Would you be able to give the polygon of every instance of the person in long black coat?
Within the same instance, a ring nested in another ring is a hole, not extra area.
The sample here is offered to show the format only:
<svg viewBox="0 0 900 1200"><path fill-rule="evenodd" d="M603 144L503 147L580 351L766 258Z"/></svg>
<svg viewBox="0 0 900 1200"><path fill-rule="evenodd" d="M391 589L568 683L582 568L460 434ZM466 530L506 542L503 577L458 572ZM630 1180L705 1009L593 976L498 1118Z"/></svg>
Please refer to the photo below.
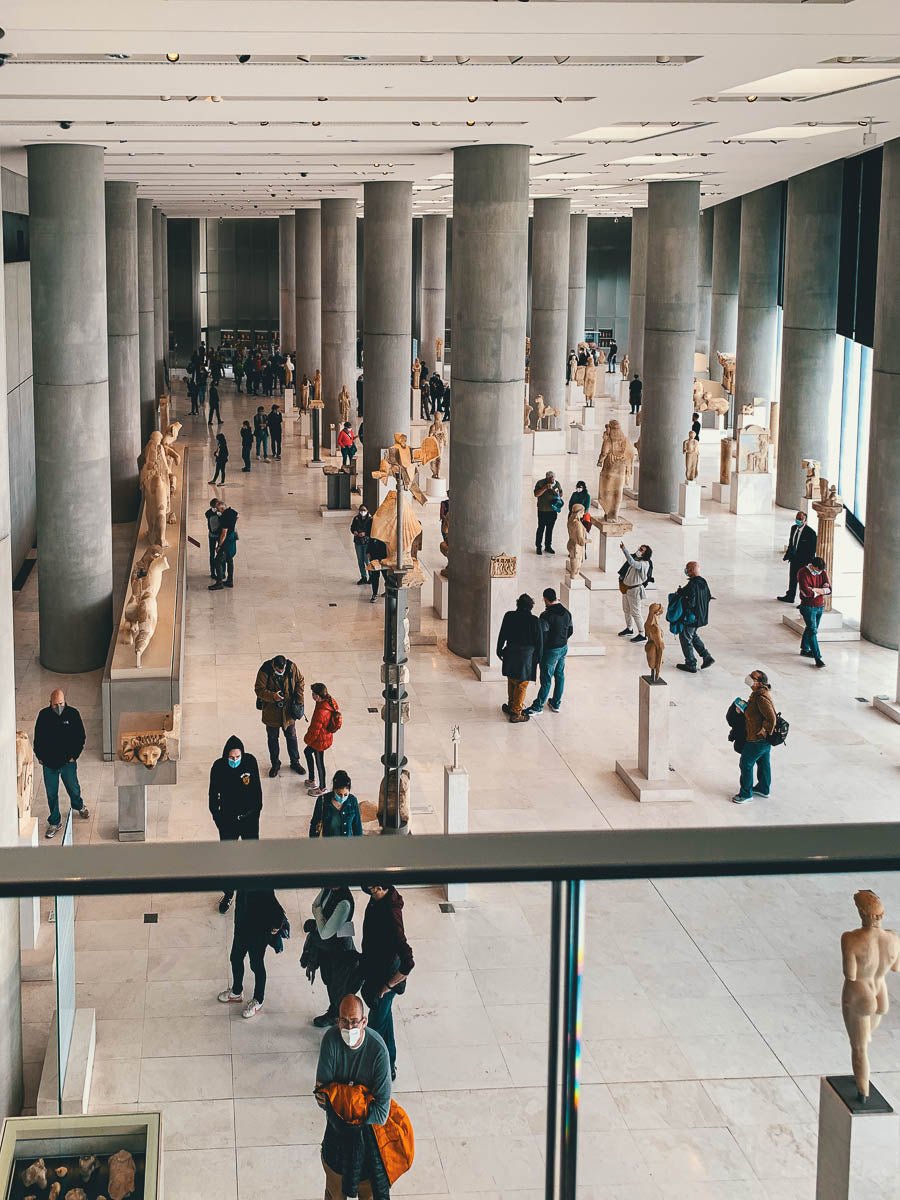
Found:
<svg viewBox="0 0 900 1200"><path fill-rule="evenodd" d="M540 621L533 615L534 599L526 594L518 596L515 610L508 611L503 618L498 636L497 653L503 664L503 674L508 683L508 703L502 706L511 723L520 723L530 720L529 716L524 710L528 681L536 682L538 667L543 651L543 637Z"/></svg>
<svg viewBox="0 0 900 1200"><path fill-rule="evenodd" d="M209 789L209 808L221 840L258 840L260 815L262 808L262 788L258 764L254 755L245 751L243 742L233 734L225 743L222 756L214 761L210 772ZM226 891L219 905L219 911L224 915L231 905L235 893Z"/></svg>

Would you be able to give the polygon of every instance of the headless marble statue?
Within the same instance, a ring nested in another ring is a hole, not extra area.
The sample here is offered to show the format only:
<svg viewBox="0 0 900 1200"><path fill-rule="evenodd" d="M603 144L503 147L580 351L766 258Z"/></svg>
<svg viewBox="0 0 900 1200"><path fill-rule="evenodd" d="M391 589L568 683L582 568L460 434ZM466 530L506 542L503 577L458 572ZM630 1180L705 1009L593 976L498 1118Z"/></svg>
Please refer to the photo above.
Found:
<svg viewBox="0 0 900 1200"><path fill-rule="evenodd" d="M885 978L888 971L900 972L900 934L880 927L884 916L884 906L876 894L866 889L855 893L854 899L863 927L842 934L841 941L844 981L841 1001L843 1017L851 1045L853 1073L860 1099L864 1101L869 1097L870 1073L868 1046L872 1035L889 1008L889 997Z"/></svg>
<svg viewBox="0 0 900 1200"><path fill-rule="evenodd" d="M665 644L663 634L659 627L659 620L663 612L663 606L657 602L650 605L644 628L644 632L647 639L645 646L645 652L650 674L651 682L655 683L659 682L664 655Z"/></svg>

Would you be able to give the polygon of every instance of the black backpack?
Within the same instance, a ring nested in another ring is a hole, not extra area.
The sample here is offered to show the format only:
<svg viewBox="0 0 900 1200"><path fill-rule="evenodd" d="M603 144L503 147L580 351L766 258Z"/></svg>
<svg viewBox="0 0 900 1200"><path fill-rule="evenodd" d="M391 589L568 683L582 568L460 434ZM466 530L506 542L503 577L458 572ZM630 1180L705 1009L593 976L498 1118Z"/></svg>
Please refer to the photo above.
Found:
<svg viewBox="0 0 900 1200"><path fill-rule="evenodd" d="M783 745L787 739L790 727L788 721L784 718L780 712L777 712L774 729L767 739L768 743L773 746Z"/></svg>

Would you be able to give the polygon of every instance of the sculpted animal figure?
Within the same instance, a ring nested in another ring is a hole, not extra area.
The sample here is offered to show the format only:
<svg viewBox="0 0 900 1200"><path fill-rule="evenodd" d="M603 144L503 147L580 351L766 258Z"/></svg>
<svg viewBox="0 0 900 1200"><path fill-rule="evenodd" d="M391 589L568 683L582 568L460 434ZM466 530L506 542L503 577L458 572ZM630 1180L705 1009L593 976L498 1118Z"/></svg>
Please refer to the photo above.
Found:
<svg viewBox="0 0 900 1200"><path fill-rule="evenodd" d="M652 682L657 682L660 677L664 654L665 645L663 635L659 627L659 620L663 612L663 606L658 603L652 603L649 608L648 615L645 621L644 632L647 639L645 646L645 652Z"/></svg>

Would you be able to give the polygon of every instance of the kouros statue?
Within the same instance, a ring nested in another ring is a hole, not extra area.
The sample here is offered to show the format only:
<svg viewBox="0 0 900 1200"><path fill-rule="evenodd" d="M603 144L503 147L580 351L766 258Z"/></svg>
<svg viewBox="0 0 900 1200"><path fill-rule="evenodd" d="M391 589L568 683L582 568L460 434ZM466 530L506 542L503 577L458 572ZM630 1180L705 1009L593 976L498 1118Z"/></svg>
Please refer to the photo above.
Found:
<svg viewBox="0 0 900 1200"><path fill-rule="evenodd" d="M316 368L314 375L312 387L313 387L313 396L309 406L317 408L324 408L324 403L322 397L322 378L320 369Z"/></svg>
<svg viewBox="0 0 900 1200"><path fill-rule="evenodd" d="M686 482L692 482L696 480L698 475L700 449L695 434L692 429L683 443L682 449L685 459L685 476Z"/></svg>
<svg viewBox="0 0 900 1200"><path fill-rule="evenodd" d="M596 383L597 368L595 364L592 356L589 356L584 375L583 391L586 403L590 406L594 398Z"/></svg>
<svg viewBox="0 0 900 1200"><path fill-rule="evenodd" d="M869 1098L870 1074L868 1045L883 1016L889 1011L889 996L885 979L887 972L900 972L900 936L895 931L882 929L884 906L876 893L863 889L853 896L861 921L861 928L842 933L841 941L844 982L841 1001L843 1017L851 1045L853 1075L861 1102Z"/></svg>
<svg viewBox="0 0 900 1200"><path fill-rule="evenodd" d="M735 368L735 358L734 354L724 354L717 351L717 359L722 369L722 385L724 390L730 394L734 394Z"/></svg>
<svg viewBox="0 0 900 1200"><path fill-rule="evenodd" d="M338 397L338 402L341 422L346 424L350 419L351 397L345 383L342 387Z"/></svg>
<svg viewBox="0 0 900 1200"><path fill-rule="evenodd" d="M422 365L418 357L416 357L412 364L412 386L413 390L419 390Z"/></svg>
<svg viewBox="0 0 900 1200"><path fill-rule="evenodd" d="M148 542L152 545L167 547L166 525L176 520L170 497L174 488L174 472L171 471L162 432L154 431L150 436L141 456L140 486L144 497Z"/></svg>
<svg viewBox="0 0 900 1200"><path fill-rule="evenodd" d="M447 446L447 431L442 413L438 411L434 415L432 423L428 431L428 436L434 440L439 449L439 453L430 463L432 478L439 479L442 462L442 458Z"/></svg>
<svg viewBox="0 0 900 1200"><path fill-rule="evenodd" d="M585 553L585 547L590 541L588 534L582 520L585 514L584 506L575 503L572 507L567 524L568 538L567 545L568 559L566 571L573 580L580 574L583 565Z"/></svg>
<svg viewBox="0 0 900 1200"><path fill-rule="evenodd" d="M630 359L628 354L626 353L620 362L620 370L622 379L627 380L630 373Z"/></svg>
<svg viewBox="0 0 900 1200"><path fill-rule="evenodd" d="M624 434L618 421L612 419L605 427L597 465L600 467L598 490L598 500L606 521L618 521L624 488L632 484L635 453L635 449Z"/></svg>
<svg viewBox="0 0 900 1200"><path fill-rule="evenodd" d="M16 730L17 798L18 818L21 825L30 820L34 783L34 755L29 736L26 731Z"/></svg>
<svg viewBox="0 0 900 1200"><path fill-rule="evenodd" d="M819 460L803 459L801 464L805 472L805 487L804 498L811 500L818 497L819 487L821 464Z"/></svg>
<svg viewBox="0 0 900 1200"><path fill-rule="evenodd" d="M307 375L304 372L300 385L299 391L301 408L306 411L310 405L312 389L312 385Z"/></svg>
<svg viewBox="0 0 900 1200"><path fill-rule="evenodd" d="M443 353L444 343L443 338L437 337L435 340L435 352L436 362L441 362L443 359Z"/></svg>
<svg viewBox="0 0 900 1200"><path fill-rule="evenodd" d="M657 602L650 605L644 627L644 632L647 639L645 646L645 652L650 674L651 682L655 683L659 681L664 657L664 639L663 634L659 627L659 620L663 612L663 606Z"/></svg>
<svg viewBox="0 0 900 1200"><path fill-rule="evenodd" d="M719 480L720 484L724 486L730 484L731 477L732 463L734 453L735 439L731 438L722 438L720 444L720 469Z"/></svg>

